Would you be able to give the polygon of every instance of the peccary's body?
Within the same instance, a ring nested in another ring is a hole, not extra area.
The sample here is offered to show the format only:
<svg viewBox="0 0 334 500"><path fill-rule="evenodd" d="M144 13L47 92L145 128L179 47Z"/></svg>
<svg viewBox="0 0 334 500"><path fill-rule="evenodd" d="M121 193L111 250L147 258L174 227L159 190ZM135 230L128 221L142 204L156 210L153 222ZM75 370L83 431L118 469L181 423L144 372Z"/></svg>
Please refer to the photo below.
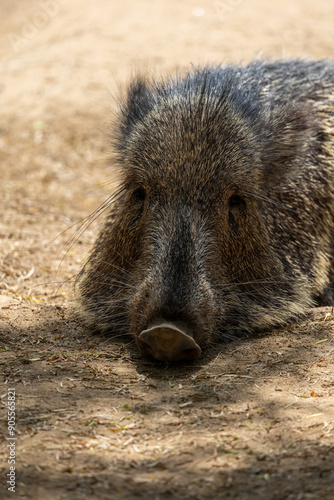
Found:
<svg viewBox="0 0 334 500"><path fill-rule="evenodd" d="M158 359L170 361L194 359L200 355L201 348L217 340L284 324L297 319L313 304L333 304L334 271L334 63L297 61L256 62L246 66L210 67L191 71L182 77L152 83L141 79L133 81L121 105L114 136L115 162L121 173L121 186L91 257L77 280L81 312L86 322L95 329L115 335L126 333L133 335L140 350Z"/></svg>

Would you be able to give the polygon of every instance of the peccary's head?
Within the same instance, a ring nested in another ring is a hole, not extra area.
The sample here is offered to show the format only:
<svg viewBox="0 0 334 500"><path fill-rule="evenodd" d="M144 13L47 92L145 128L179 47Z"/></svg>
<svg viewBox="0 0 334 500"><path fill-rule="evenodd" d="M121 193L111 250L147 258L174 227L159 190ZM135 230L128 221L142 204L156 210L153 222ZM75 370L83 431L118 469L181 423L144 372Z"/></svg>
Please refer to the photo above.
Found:
<svg viewBox="0 0 334 500"><path fill-rule="evenodd" d="M110 334L129 333L133 335L140 350L159 360L173 361L197 359L203 348L217 338L226 338L278 323L286 316L291 316L291 304L296 293L286 272L288 264L278 257L272 244L271 229L275 230L275 213L277 208L267 197L303 154L305 138L309 125L306 113L300 108L264 109L257 86L240 88L234 70L224 71L216 68L193 72L182 78L153 84L137 78L130 86L122 105L115 135L116 162L121 172L121 183L117 198L90 260L81 274L79 287L86 320L97 328Z"/></svg>

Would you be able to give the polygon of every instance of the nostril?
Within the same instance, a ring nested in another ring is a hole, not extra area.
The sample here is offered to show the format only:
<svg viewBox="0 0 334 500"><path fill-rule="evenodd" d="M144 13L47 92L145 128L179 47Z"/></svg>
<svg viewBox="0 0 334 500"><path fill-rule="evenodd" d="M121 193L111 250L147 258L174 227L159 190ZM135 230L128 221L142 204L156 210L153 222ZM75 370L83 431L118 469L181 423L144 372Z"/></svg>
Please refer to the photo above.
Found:
<svg viewBox="0 0 334 500"><path fill-rule="evenodd" d="M149 355L160 361L188 361L197 359L201 354L201 349L195 341L190 332L187 332L182 328L172 323L159 323L141 332L137 340L139 349L145 354Z"/></svg>

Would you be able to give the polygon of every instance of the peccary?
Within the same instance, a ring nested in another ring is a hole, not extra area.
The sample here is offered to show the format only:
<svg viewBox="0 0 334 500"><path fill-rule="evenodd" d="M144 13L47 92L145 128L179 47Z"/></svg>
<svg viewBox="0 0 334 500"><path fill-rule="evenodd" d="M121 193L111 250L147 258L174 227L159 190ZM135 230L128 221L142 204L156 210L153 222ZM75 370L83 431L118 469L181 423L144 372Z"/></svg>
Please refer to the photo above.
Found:
<svg viewBox="0 0 334 500"><path fill-rule="evenodd" d="M310 306L333 304L334 265L334 62L292 60L271 62L258 61L245 66L234 65L193 68L183 75L156 81L138 76L131 82L119 107L118 119L113 133L114 163L121 175L120 186L111 203L108 217L89 260L79 276L77 286L82 317L90 327L113 335L132 334L141 352L162 361L184 361L196 359L204 347L220 339L226 339L285 324L302 317Z"/></svg>

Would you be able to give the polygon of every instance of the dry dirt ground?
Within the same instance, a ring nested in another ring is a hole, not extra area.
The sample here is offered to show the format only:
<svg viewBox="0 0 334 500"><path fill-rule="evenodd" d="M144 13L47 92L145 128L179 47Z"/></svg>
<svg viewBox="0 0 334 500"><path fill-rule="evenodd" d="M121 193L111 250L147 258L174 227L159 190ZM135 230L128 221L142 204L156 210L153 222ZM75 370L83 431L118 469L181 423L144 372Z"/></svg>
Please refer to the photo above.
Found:
<svg viewBox="0 0 334 500"><path fill-rule="evenodd" d="M1 427L0 498L102 500L227 499L306 500L334 499L334 319L330 309L314 310L305 322L250 339L216 347L193 365L175 368L152 363L138 353L132 344L93 337L73 316L73 279L84 262L102 221L96 220L82 232L74 224L94 211L112 191L113 180L104 160L108 157L108 123L115 103L112 96L136 68L164 73L192 63L247 61L261 54L268 57L297 56L316 58L333 56L334 3L327 0L227 0L221 1L177 0L0 0L0 207L0 269ZM8 387L16 390L15 493L8 490L10 444L7 422Z"/></svg>

